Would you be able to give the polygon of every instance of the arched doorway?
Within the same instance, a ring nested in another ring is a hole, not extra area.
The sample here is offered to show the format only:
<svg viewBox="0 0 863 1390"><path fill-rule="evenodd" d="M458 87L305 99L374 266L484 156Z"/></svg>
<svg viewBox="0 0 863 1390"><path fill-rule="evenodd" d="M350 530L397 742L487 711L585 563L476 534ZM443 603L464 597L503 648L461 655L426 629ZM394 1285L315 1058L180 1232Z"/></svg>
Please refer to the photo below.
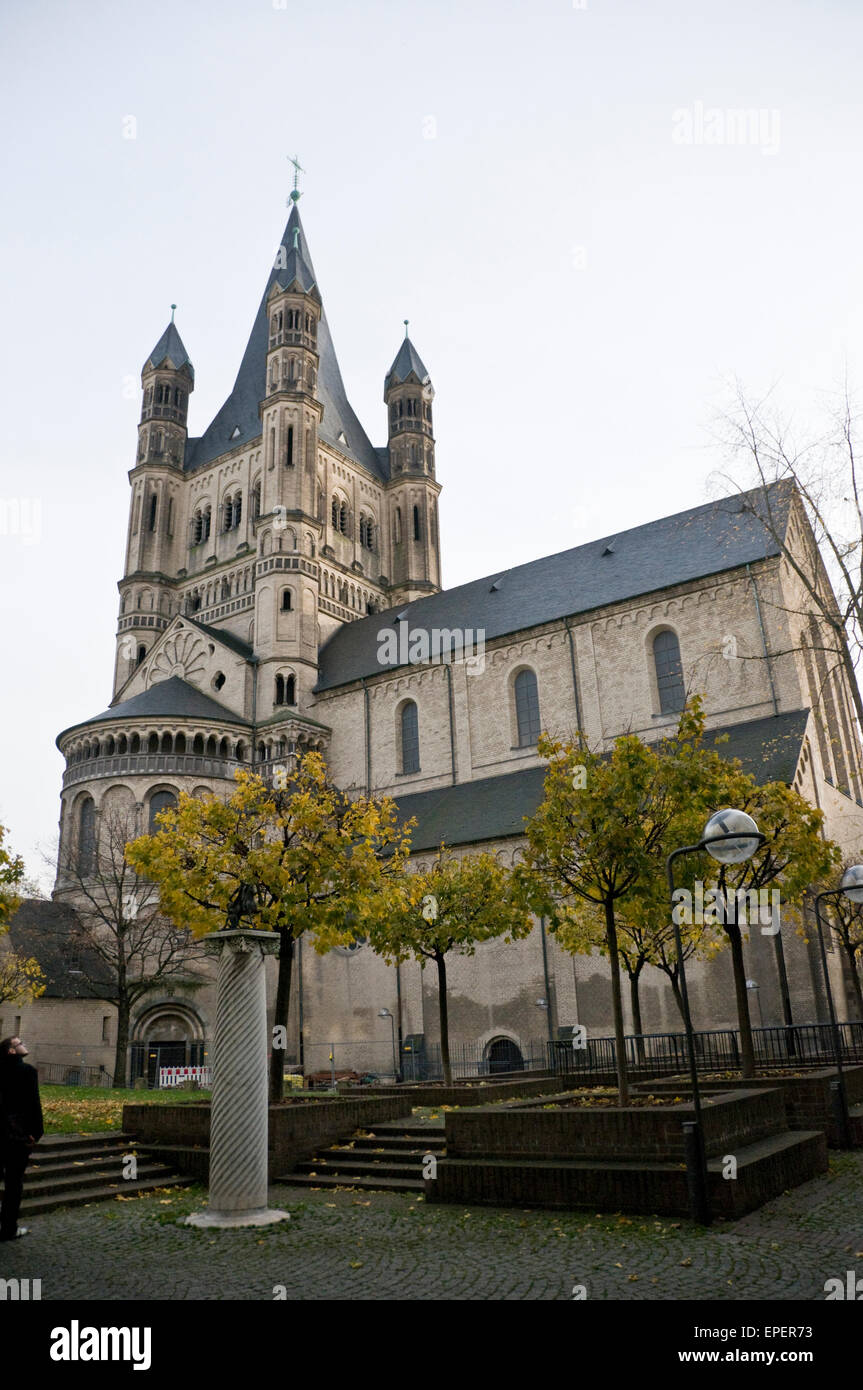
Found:
<svg viewBox="0 0 863 1390"><path fill-rule="evenodd" d="M131 1052L131 1073L132 1083L141 1078L146 1078L148 1088L157 1087L159 1070L163 1067L207 1065L208 1061L203 1022L195 1011L186 1005L172 1000L151 1008L135 1022Z"/></svg>
<svg viewBox="0 0 863 1390"><path fill-rule="evenodd" d="M505 1037L498 1037L489 1043L486 1050L486 1061L489 1074L524 1070L524 1058L518 1046L512 1039Z"/></svg>

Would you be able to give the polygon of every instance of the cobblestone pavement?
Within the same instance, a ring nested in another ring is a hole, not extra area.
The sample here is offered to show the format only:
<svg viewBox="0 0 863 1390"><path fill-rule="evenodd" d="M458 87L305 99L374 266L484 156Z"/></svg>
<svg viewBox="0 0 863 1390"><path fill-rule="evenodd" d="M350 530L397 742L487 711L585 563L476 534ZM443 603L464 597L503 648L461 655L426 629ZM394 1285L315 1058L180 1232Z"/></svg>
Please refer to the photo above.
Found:
<svg viewBox="0 0 863 1390"><path fill-rule="evenodd" d="M179 1226L177 1218L202 1206L204 1189L164 1190L158 1194L56 1211L34 1220L28 1238L0 1247L0 1277L42 1278L42 1300L115 1299L273 1300L282 1285L286 1299L539 1300L572 1299L574 1285L584 1285L588 1299L682 1300L695 1299L759 1299L824 1300L824 1281L854 1268L863 1277L863 1154L831 1157L830 1173L784 1195L742 1220L703 1230L677 1220L428 1205L421 1197L342 1190L307 1191L278 1185L271 1188L270 1202L290 1212L291 1220L271 1228L216 1231Z"/></svg>

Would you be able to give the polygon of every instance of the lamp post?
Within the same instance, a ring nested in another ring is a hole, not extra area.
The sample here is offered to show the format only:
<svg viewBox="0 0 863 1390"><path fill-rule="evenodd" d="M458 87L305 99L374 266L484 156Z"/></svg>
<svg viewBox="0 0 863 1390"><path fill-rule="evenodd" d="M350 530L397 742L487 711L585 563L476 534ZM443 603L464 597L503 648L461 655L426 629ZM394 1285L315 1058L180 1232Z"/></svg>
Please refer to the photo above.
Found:
<svg viewBox="0 0 863 1390"><path fill-rule="evenodd" d="M747 979L745 983L747 990L753 993L758 1004L759 1020L759 1025L763 1030L763 1013L760 1001L760 985L753 979Z"/></svg>
<svg viewBox="0 0 863 1390"><path fill-rule="evenodd" d="M845 870L838 889L825 891L815 896L815 910L823 975L830 1022L835 1064L837 1073L838 1124L840 1148L851 1147L851 1139L847 1092L841 1052L841 1038L836 1015L828 965L820 905L824 900L844 897L855 903L863 902L863 865L854 865Z"/></svg>
<svg viewBox="0 0 863 1390"><path fill-rule="evenodd" d="M394 1016L388 1008L384 1007L378 1013L378 1018L388 1018L391 1024L392 1046L394 1070L394 1076L397 1083L399 1079L399 1070L396 1051L395 1032L395 1021Z"/></svg>
<svg viewBox="0 0 863 1390"><path fill-rule="evenodd" d="M738 863L750 858L764 841L753 819L739 810L727 808L714 814L709 820L699 843L672 851L666 860L667 876L672 912L672 922L679 974L691 1085L693 1094L694 1123L684 1125L691 1210L694 1219L703 1224L710 1224L711 1216L708 1197L707 1168L703 1134L701 1099L698 1078L694 1033L688 997L683 947L674 904L674 866L677 859L705 850L720 864Z"/></svg>

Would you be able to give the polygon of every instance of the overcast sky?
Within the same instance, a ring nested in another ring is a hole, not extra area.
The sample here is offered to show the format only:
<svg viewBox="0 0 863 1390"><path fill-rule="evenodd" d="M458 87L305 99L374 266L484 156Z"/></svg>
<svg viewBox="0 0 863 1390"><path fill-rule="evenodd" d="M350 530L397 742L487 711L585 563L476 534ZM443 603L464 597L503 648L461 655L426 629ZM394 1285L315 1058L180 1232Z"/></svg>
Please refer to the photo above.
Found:
<svg viewBox="0 0 863 1390"><path fill-rule="evenodd" d="M58 731L108 706L142 364L178 303L177 322L197 372L189 429L199 435L229 392L287 215L291 153L303 163L301 211L349 397L374 443L386 442L382 380L401 340L403 318L433 378L444 580L447 587L705 501L718 457L709 429L735 375L755 393L779 381L790 396L829 390L862 360L860 227L863 223L860 84L863 12L858 0L494 0L353 0L152 0L144 5L121 0L6 0L2 10L2 436L1 500L30 506L30 534L1 534L4 734L0 818L34 874L56 834L62 761L53 743ZM744 127L729 120L728 111L752 112Z"/></svg>

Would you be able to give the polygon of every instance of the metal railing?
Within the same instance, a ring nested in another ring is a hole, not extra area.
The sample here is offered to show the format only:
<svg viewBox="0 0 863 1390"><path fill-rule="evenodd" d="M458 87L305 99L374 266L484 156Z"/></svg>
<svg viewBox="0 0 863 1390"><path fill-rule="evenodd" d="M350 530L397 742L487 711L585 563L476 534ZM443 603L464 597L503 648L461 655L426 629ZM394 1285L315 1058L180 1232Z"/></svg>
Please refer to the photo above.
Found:
<svg viewBox="0 0 863 1390"><path fill-rule="evenodd" d="M112 1087L113 1077L102 1067L87 1066L61 1062L40 1064L38 1070L40 1083L47 1084L92 1087Z"/></svg>
<svg viewBox="0 0 863 1390"><path fill-rule="evenodd" d="M515 1043L505 1039L500 1039L490 1045L479 1041L450 1043L450 1065L453 1079L489 1078L501 1074L526 1071L546 1070L549 1066L545 1042L541 1040L522 1043ZM405 1081L438 1081L444 1079L440 1042L429 1042L416 1051L402 1053L402 1076Z"/></svg>
<svg viewBox="0 0 863 1390"><path fill-rule="evenodd" d="M159 1090L159 1072L164 1067L209 1065L211 1058L208 1044L202 1041L174 1043L148 1043L134 1042L129 1045L129 1073L132 1086Z"/></svg>
<svg viewBox="0 0 863 1390"><path fill-rule="evenodd" d="M834 1040L831 1025L824 1023L777 1025L752 1029L756 1068L762 1070L800 1066L831 1066L834 1060ZM668 1075L686 1071L689 1064L685 1033L625 1035L627 1069L634 1073L642 1070ZM548 1042L547 1046L548 1064L556 1073L614 1072L616 1065L616 1047L614 1037L587 1038L580 1048L568 1040ZM698 1031L694 1035L697 1068L700 1072L739 1071L741 1066L741 1050L739 1034L735 1029ZM838 1024L843 1062L863 1062L863 1020Z"/></svg>

